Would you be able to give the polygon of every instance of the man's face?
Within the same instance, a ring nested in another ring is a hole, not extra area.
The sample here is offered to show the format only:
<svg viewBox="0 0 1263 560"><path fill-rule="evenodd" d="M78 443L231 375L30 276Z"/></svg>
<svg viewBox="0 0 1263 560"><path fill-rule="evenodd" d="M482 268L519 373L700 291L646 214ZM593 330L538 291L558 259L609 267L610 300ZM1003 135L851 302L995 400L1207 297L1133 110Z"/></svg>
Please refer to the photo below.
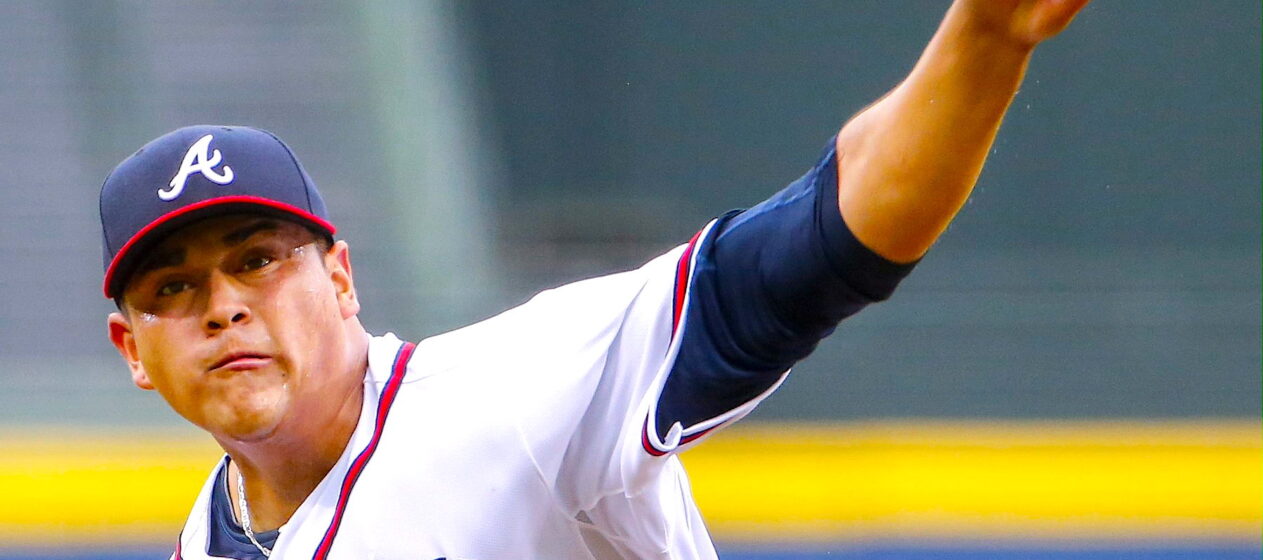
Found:
<svg viewBox="0 0 1263 560"><path fill-rule="evenodd" d="M251 442L268 437L286 422L302 422L303 412L320 404L322 389L334 382L321 365L339 363L339 344L347 338L344 322L358 312L345 243L339 242L325 253L312 232L292 222L259 216L235 215L204 220L175 232L149 253L123 289L123 311L109 317L110 338L128 363L137 387L157 390L177 413L216 436Z"/></svg>

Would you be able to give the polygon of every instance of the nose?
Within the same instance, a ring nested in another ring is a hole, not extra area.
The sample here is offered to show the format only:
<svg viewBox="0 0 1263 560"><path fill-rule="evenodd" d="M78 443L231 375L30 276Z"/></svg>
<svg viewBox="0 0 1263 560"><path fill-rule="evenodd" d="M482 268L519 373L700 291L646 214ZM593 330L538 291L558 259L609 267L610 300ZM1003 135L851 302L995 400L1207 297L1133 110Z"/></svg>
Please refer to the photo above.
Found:
<svg viewBox="0 0 1263 560"><path fill-rule="evenodd" d="M213 271L207 280L205 289L207 301L204 320L204 330L209 334L214 334L224 330L230 326L247 323L251 318L250 308L240 287L236 285L232 279L220 271Z"/></svg>

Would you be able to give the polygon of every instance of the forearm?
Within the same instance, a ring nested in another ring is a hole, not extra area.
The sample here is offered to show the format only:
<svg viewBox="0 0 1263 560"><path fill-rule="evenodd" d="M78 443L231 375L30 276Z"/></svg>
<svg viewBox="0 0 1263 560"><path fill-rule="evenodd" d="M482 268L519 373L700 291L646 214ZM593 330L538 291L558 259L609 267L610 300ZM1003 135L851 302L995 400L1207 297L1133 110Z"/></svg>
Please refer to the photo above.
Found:
<svg viewBox="0 0 1263 560"><path fill-rule="evenodd" d="M961 2L953 6L910 75L889 94L846 123L838 137L839 171L839 207L855 236L880 255L897 262L908 262L918 258L931 246L969 196L1006 111L1020 84L1033 46L1013 41L980 27Z"/></svg>

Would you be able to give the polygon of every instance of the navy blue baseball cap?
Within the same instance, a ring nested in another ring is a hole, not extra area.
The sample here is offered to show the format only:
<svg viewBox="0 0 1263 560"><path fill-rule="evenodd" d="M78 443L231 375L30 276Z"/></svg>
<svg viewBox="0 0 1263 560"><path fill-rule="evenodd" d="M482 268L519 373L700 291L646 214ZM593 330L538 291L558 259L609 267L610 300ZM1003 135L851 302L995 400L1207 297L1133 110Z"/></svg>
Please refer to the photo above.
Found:
<svg viewBox="0 0 1263 560"><path fill-rule="evenodd" d="M207 217L231 213L259 213L294 221L332 238L337 229L330 223L325 205L315 185L288 146L270 132L243 126L198 125L178 129L153 140L118 165L105 180L101 188L100 199L105 273L103 290L107 298L117 297L137 265L141 264L147 251L176 229Z"/></svg>

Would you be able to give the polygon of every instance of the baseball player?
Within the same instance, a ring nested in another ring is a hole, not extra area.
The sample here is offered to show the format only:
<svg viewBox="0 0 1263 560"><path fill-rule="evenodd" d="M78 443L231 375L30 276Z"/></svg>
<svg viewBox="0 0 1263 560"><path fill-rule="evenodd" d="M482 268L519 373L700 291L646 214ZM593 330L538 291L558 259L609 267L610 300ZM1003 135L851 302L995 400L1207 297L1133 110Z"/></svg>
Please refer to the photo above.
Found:
<svg viewBox="0 0 1263 560"><path fill-rule="evenodd" d="M706 225L692 240L634 270L547 290L519 307L466 328L412 344L389 334L372 337L361 324L348 244L336 234L318 190L288 147L272 134L247 127L192 126L163 135L120 163L103 183L100 200L105 262L104 293L119 306L108 318L109 337L127 363L136 386L158 392L176 412L214 437L227 453L209 474L175 546L176 559L715 558L715 553L676 454L748 413L784 380L788 370L848 315L889 296L966 200L1036 44L1062 30L1088 0L956 0L908 79L847 123L805 175L756 207L725 214Z"/></svg>

